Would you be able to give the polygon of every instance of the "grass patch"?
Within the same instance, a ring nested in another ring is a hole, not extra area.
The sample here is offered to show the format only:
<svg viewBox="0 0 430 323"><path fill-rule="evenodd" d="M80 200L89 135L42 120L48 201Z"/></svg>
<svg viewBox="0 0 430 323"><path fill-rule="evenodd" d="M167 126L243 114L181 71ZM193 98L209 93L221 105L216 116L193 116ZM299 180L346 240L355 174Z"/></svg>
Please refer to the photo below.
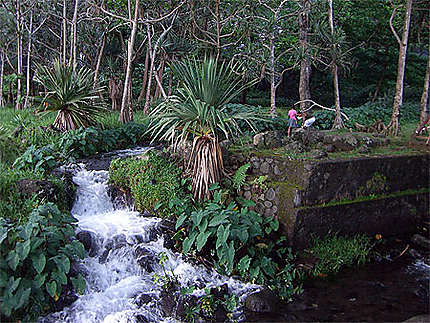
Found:
<svg viewBox="0 0 430 323"><path fill-rule="evenodd" d="M325 277L336 274L343 268L363 264L369 261L369 253L373 246L370 238L364 235L357 235L350 237L346 237L338 236L338 234L330 234L323 238L315 237L312 238L312 247L305 251L318 259L318 261L312 270L310 274L315 277Z"/></svg>

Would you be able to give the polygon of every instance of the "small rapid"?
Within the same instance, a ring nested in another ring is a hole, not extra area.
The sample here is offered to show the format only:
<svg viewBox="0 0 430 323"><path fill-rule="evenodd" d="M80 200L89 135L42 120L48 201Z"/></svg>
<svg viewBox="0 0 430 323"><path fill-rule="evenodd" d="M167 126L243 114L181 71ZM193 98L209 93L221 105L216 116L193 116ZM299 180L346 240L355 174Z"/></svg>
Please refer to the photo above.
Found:
<svg viewBox="0 0 430 323"><path fill-rule="evenodd" d="M182 287L196 286L193 295L198 296L204 295L204 289L227 284L229 292L242 299L261 287L257 285L245 284L232 278L222 276L204 267L190 264L181 255L164 247L164 241L160 230L161 218L145 217L138 213L122 206L116 207L112 202L108 192L108 181L109 175L107 171L86 170L83 164L75 173L73 180L77 187L76 198L71 213L78 221L77 235L84 233L91 238L88 258L76 264L76 270L82 274L86 281L86 290L74 303L60 311L39 319L39 322L68 322L72 323L111 322L175 322L174 317L164 317L160 305L159 297L163 286L155 281L154 276L160 277L167 274L174 276ZM159 264L161 253L168 259L163 265ZM239 319L241 314L238 308L233 318ZM131 155L143 151L139 150L126 152ZM144 297L144 302L140 301Z"/></svg>

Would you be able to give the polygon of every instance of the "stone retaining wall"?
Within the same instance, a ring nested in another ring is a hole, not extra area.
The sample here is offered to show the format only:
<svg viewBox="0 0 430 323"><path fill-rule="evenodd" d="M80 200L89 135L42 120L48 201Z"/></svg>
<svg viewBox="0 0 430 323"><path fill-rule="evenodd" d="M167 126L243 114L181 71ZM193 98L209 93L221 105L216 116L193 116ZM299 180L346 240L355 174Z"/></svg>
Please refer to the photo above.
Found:
<svg viewBox="0 0 430 323"><path fill-rule="evenodd" d="M406 219L406 223L411 223L410 218L429 214L428 199L414 197L414 191L429 187L429 154L414 156L402 156L362 158L350 160L310 161L288 160L278 156L232 156L229 161L238 164L251 163L248 183L254 183L244 187L240 195L256 202L255 210L265 216L277 216L291 241L297 241L297 246L304 247L303 242L311 231L324 235L329 231L342 231L347 222L359 233L377 233L384 227L397 229L388 229L387 234L396 234L410 230L412 226L404 225L405 221L397 219ZM411 190L410 197L379 199L377 203L373 200L357 203L355 201L364 197L382 196ZM317 227L312 217L330 217L332 213L333 221L321 221L321 226ZM360 221L375 223L373 231L369 228L365 230L356 224ZM344 206L326 207L327 203L341 202ZM415 203L394 203L394 201L405 201L411 199ZM397 223L393 226L386 226L387 222ZM411 214L412 210L418 210L417 214ZM386 214L383 218L381 212Z"/></svg>

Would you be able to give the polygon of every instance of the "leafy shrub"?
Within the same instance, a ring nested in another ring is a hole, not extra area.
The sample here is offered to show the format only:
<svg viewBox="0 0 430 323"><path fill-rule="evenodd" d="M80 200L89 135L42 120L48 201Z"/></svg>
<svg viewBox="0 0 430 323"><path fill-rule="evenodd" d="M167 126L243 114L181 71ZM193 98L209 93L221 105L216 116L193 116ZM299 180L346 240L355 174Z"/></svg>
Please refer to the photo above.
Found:
<svg viewBox="0 0 430 323"><path fill-rule="evenodd" d="M312 274L316 276L336 274L341 268L351 266L355 264L359 265L368 261L367 257L372 247L373 247L369 238L364 235L356 235L352 237L344 237L333 234L334 235L329 235L322 239L317 237L313 237L312 246L310 249L311 254L319 259L319 261L314 268Z"/></svg>
<svg viewBox="0 0 430 323"><path fill-rule="evenodd" d="M369 126L381 119L386 125L391 118L392 112L392 107L384 105L369 103L355 108L343 108L342 111L351 119L349 120L343 119L346 127L355 129L355 122L365 126ZM326 130L331 128L333 124L335 115L334 111L323 110L313 112L313 116L315 116L316 120L313 126L319 129ZM400 112L401 121L405 120L409 121L413 120L416 121L419 119L420 109L418 104L404 103Z"/></svg>
<svg viewBox="0 0 430 323"><path fill-rule="evenodd" d="M156 210L160 216L167 216L171 215L169 201L181 196L182 192L181 187L181 170L174 164L167 159L151 151L146 155L147 159L138 159L134 158L122 159L117 159L112 162L110 168L110 182L130 192L135 201L135 206L138 211L143 212L146 210L151 211Z"/></svg>
<svg viewBox="0 0 430 323"><path fill-rule="evenodd" d="M142 135L146 129L146 125L140 124L129 123L119 128L103 130L98 128L91 127L84 129L72 130L61 135L55 143L46 145L38 148L33 145L29 146L25 152L15 161L15 167L19 170L30 170L36 172L47 173L53 169L58 163L62 163L90 156L96 154L129 147L134 146L139 143L144 139Z"/></svg>
<svg viewBox="0 0 430 323"><path fill-rule="evenodd" d="M240 210L234 201L224 205L221 191L215 191L213 200L206 203L200 208L189 213L184 212L177 218L176 229L181 228L175 236L176 239L186 229L188 233L182 243L182 249L185 254L191 253L205 255L206 260L210 254L217 270L224 274L240 274L244 280L267 285L278 290L282 298L289 298L295 293L300 292L300 287L294 287L295 272L291 263L292 257L291 250L286 247L285 238L276 239L276 234L279 228L279 222L274 217L263 217L254 211L249 210L248 206L254 206L253 201L245 201L243 206Z"/></svg>
<svg viewBox="0 0 430 323"><path fill-rule="evenodd" d="M83 245L73 238L74 234L74 224L77 220L67 214L62 214L54 204L49 203L35 209L31 214L27 222L20 225L10 224L0 217L0 289L1 313L7 317L14 320L23 319L27 321L33 320L46 311L53 307L57 301L71 291L72 286L81 294L85 288L85 281L81 275L68 279L67 276L70 272L71 263L75 260L85 258L85 251Z"/></svg>

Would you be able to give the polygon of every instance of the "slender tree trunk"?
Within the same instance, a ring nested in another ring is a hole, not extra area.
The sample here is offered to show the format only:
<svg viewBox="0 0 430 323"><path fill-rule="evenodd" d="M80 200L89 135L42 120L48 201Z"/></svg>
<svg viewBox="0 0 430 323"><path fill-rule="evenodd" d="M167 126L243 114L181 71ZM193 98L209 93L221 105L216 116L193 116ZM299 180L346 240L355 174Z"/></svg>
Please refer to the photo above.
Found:
<svg viewBox="0 0 430 323"><path fill-rule="evenodd" d="M27 108L29 103L31 87L31 60L32 44L33 24L33 10L31 10L30 13L30 20L28 34L28 39L27 56L26 77L26 95L24 104L24 108Z"/></svg>
<svg viewBox="0 0 430 323"><path fill-rule="evenodd" d="M142 102L144 99L146 91L146 86L148 78L148 76L149 70L148 72L149 64L149 59L150 57L149 50L147 49L145 57L143 80L142 81L142 87L138 98L138 102Z"/></svg>
<svg viewBox="0 0 430 323"><path fill-rule="evenodd" d="M409 32L412 9L413 0L407 0L402 39L399 43L399 47L398 70L397 75L396 90L394 100L392 117L390 122L386 130L386 133L396 136L399 134L400 127L399 126L399 120L400 110L403 100L403 96L404 78L406 61L408 41Z"/></svg>
<svg viewBox="0 0 430 323"><path fill-rule="evenodd" d="M309 13L313 3L309 0L301 0L301 5L303 9L299 16L299 24L300 28L299 35L299 43L303 53L304 57L301 61L300 75L299 88L299 93L300 101L309 100L311 99L310 88L310 84L311 64L310 59L308 35L309 23ZM300 110L303 111L310 106L310 102L300 102Z"/></svg>
<svg viewBox="0 0 430 323"><path fill-rule="evenodd" d="M167 96L162 85L164 69L165 65L165 59L164 55L161 59L160 68L158 69L158 73L155 73L156 80L157 82L157 86L155 94L155 98L159 98L160 94L160 92L164 100L165 98L166 100Z"/></svg>
<svg viewBox="0 0 430 323"><path fill-rule="evenodd" d="M150 97L152 81L152 76L154 68L154 60L151 54L152 52L152 38L150 30L150 26L148 23L147 27L148 43L148 50L150 54L151 61L149 71L148 79L148 83L146 91L145 103L144 108L144 113L147 114L149 109L150 101Z"/></svg>
<svg viewBox="0 0 430 323"><path fill-rule="evenodd" d="M271 78L270 82L271 90L271 105L270 114L272 117L276 116L276 89L275 82L276 84L275 75L275 55L274 38L273 31L270 36L270 59L272 71L271 72L270 78Z"/></svg>
<svg viewBox="0 0 430 323"><path fill-rule="evenodd" d="M336 46L334 39L334 28L333 9L333 5L332 0L329 0L329 19L330 27L332 38L332 47L333 53L331 65L331 70L333 78L334 94L336 114L333 126L333 129L338 129L343 128L342 116L341 115L340 94L338 78L338 68L335 56Z"/></svg>
<svg viewBox="0 0 430 323"><path fill-rule="evenodd" d="M220 56L221 46L221 23L220 19L219 8L220 0L216 0L216 30L217 28L216 49L217 51L216 60L218 60Z"/></svg>
<svg viewBox="0 0 430 323"><path fill-rule="evenodd" d="M73 16L71 30L71 38L70 58L70 62L72 65L74 70L76 68L77 64L77 20L78 16L79 0L75 0L75 3Z"/></svg>
<svg viewBox="0 0 430 323"><path fill-rule="evenodd" d="M0 50L0 108L3 108L5 105L5 103L3 95L3 89L4 71L4 63L5 57L4 52L1 48Z"/></svg>
<svg viewBox="0 0 430 323"><path fill-rule="evenodd" d="M66 18L67 12L67 1L65 0L63 0L63 8L62 15L63 13L62 20L62 55L61 60L63 64L63 66L66 62L66 58L67 40L67 16Z"/></svg>
<svg viewBox="0 0 430 323"><path fill-rule="evenodd" d="M96 88L98 83L98 76L100 68L104 50L106 42L106 34L104 33L103 35L101 44L99 50L96 64L93 83L93 88Z"/></svg>
<svg viewBox="0 0 430 323"><path fill-rule="evenodd" d="M131 105L130 89L131 85L131 75L133 60L133 54L135 41L137 30L137 24L139 9L139 0L136 0L135 4L134 13L134 18L132 24L132 28L130 38L128 43L127 56L127 65L125 79L124 84L123 95L121 105L121 110L119 118L119 122L125 123L133 121L133 115Z"/></svg>
<svg viewBox="0 0 430 323"><path fill-rule="evenodd" d="M16 98L15 109L19 110L23 108L22 102L22 82L21 78L23 73L23 50L22 45L23 39L23 20L21 8L21 2L22 1L18 0L16 8L17 30L17 77L18 75L17 82L17 87Z"/></svg>
<svg viewBox="0 0 430 323"><path fill-rule="evenodd" d="M421 109L420 122L424 122L427 118L430 112L429 111L429 93L430 73L430 36L429 38L429 52L428 56L426 72L421 100Z"/></svg>

